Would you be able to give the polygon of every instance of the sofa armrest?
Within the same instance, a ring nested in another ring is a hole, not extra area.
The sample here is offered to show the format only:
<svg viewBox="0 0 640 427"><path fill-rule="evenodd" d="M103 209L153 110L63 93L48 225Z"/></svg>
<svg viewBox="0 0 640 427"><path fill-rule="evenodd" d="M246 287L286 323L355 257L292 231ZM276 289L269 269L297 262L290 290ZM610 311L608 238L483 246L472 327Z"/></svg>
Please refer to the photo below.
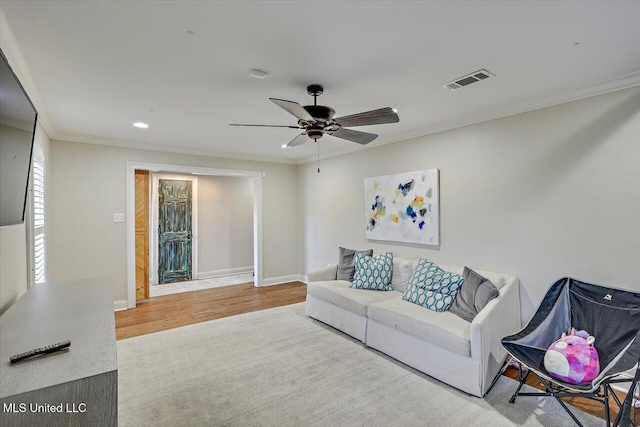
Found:
<svg viewBox="0 0 640 427"><path fill-rule="evenodd" d="M481 373L485 377L481 379L483 393L486 392L493 379L502 366L506 353L501 343L502 338L520 330L521 326L520 291L520 283L517 278L513 278L500 289L500 296L492 301L472 320L470 331L471 358L481 361L482 368Z"/></svg>
<svg viewBox="0 0 640 427"><path fill-rule="evenodd" d="M337 264L336 264L308 273L307 276L307 283L312 282L318 281L322 281L337 280Z"/></svg>

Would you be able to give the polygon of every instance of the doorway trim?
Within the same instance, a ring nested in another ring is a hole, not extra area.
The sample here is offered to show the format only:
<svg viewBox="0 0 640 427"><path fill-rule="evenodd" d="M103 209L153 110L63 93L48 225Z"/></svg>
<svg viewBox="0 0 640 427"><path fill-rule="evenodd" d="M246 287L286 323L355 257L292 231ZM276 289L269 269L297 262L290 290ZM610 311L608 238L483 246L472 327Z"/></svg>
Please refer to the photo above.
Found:
<svg viewBox="0 0 640 427"><path fill-rule="evenodd" d="M254 286L259 287L264 285L263 280L263 178L267 175L262 171L238 170L167 164L126 161L126 182L127 216L126 221L127 243L127 308L136 308L135 283L135 169L154 171L164 173L176 173L201 175L247 177L253 179L253 212L254 244Z"/></svg>

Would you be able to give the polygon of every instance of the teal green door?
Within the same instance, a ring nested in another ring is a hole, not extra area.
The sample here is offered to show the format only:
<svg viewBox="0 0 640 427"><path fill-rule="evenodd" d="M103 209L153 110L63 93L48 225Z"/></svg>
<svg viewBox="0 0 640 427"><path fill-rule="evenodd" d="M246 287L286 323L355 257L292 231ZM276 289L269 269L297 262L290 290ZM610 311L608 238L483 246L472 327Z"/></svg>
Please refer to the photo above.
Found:
<svg viewBox="0 0 640 427"><path fill-rule="evenodd" d="M184 180L171 180L159 179L159 200L158 233L159 237L158 266L158 273L159 283L167 283L191 280L192 276L192 182Z"/></svg>

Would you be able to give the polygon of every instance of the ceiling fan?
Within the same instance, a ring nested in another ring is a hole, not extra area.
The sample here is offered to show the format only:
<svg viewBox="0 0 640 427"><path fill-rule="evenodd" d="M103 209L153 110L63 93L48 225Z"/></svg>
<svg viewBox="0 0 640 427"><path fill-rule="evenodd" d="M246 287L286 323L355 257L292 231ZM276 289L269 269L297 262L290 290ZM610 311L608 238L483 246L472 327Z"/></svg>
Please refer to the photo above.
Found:
<svg viewBox="0 0 640 427"><path fill-rule="evenodd" d="M337 118L334 118L335 110L327 106L317 105L317 97L323 93L323 85L313 84L307 87L308 94L314 97L314 105L302 106L296 102L274 98L270 98L270 100L297 118L298 126L280 125L238 124L229 124L234 126L276 127L298 129L304 129L303 132L283 147L291 147L303 144L309 138L316 141L326 134L360 144L367 144L376 139L379 135L345 128L349 127L373 125L399 122L399 118L395 109L388 107Z"/></svg>

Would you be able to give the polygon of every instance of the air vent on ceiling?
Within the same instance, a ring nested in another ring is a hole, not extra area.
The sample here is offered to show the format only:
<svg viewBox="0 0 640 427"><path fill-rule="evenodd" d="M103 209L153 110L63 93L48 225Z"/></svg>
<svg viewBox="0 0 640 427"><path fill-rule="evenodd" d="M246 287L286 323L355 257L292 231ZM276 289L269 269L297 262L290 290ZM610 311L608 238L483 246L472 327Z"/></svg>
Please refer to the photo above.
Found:
<svg viewBox="0 0 640 427"><path fill-rule="evenodd" d="M464 76L442 85L442 87L452 90L457 90L469 85L489 78L496 75L484 69L482 69L468 75Z"/></svg>

